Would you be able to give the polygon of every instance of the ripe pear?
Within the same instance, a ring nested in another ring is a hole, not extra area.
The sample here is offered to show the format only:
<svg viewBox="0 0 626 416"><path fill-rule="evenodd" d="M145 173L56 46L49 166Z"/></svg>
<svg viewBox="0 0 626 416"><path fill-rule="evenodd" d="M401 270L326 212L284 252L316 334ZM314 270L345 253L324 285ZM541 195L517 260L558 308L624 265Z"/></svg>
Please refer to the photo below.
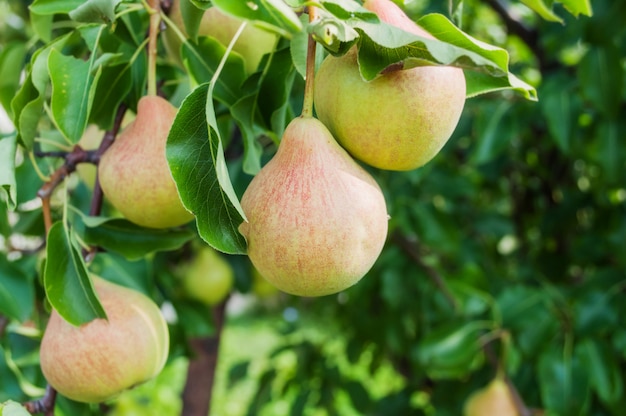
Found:
<svg viewBox="0 0 626 416"><path fill-rule="evenodd" d="M167 137L176 115L177 109L165 99L157 96L145 96L140 99L136 117L120 134L110 148L105 152L100 161L98 170L100 183L104 194L114 207L128 220L142 226L154 228L165 228L182 225L190 221L194 216L185 209L181 201L174 181L170 172L165 153Z"/></svg>
<svg viewBox="0 0 626 416"><path fill-rule="evenodd" d="M109 319L96 319L79 327L71 325L53 310L42 340L40 352L41 368L46 379L59 393L75 401L90 403L99 403L113 398L123 391L151 379L162 370L168 357L169 345L168 327L157 305L148 297L138 292L109 282L98 277L94 277L94 287Z"/></svg>
<svg viewBox="0 0 626 416"><path fill-rule="evenodd" d="M179 271L187 295L208 305L213 306L224 300L231 290L234 284L234 271L228 262L216 251L209 246L205 246L198 250L194 258Z"/></svg>
<svg viewBox="0 0 626 416"><path fill-rule="evenodd" d="M357 59L357 52L355 47L341 57L328 56L323 62L316 76L315 107L318 117L329 129L343 147L354 157L372 166L382 169L403 171L417 168L428 162L440 151L452 134L459 120L464 105L466 92L465 78L461 69L447 66L426 66L388 72L367 83L361 76ZM417 35L432 38L429 34L408 18L404 12L390 0L367 0L363 6L378 14L381 20Z"/></svg>
<svg viewBox="0 0 626 416"><path fill-rule="evenodd" d="M273 50L277 41L276 35L248 23L232 49L244 58L246 73L250 74L256 71L263 56ZM224 46L228 46L242 23L241 19L224 13L214 6L204 12L198 31L198 36L209 36L215 38ZM164 38L164 44L172 57L181 67L180 57L181 39L171 30L166 30ZM173 0L169 15L170 18L182 32L186 35L180 8L180 0Z"/></svg>
<svg viewBox="0 0 626 416"><path fill-rule="evenodd" d="M464 404L464 416L519 416L518 412L510 392L509 388L503 380L495 378L484 388L473 393Z"/></svg>
<svg viewBox="0 0 626 416"><path fill-rule="evenodd" d="M241 204L248 221L241 224L239 230L248 242L248 254L253 264L263 277L282 291L299 296L321 296L338 292L351 286L361 279L379 256L386 239L388 218L384 197L376 181L338 145L328 130L318 119L300 117L291 121L285 131L277 152L253 179L242 197Z"/></svg>

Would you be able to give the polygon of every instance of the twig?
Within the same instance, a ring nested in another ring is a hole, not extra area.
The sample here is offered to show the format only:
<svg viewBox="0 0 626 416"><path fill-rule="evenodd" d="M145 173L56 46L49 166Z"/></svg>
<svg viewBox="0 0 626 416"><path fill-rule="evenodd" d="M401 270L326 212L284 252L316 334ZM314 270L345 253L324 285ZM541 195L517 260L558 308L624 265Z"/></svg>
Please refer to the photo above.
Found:
<svg viewBox="0 0 626 416"><path fill-rule="evenodd" d="M7 326L8 326L9 320L8 318L2 315L0 315L0 339L3 336Z"/></svg>
<svg viewBox="0 0 626 416"><path fill-rule="evenodd" d="M218 362L219 345L224 324L227 299L212 309L212 315L215 326L215 333L209 337L190 339L190 345L196 356L190 360L187 375L186 382L182 396L183 404L182 416L206 416L210 411L216 370Z"/></svg>
<svg viewBox="0 0 626 416"><path fill-rule="evenodd" d="M444 296L455 312L459 311L459 305L455 298L449 289L442 275L434 268L426 263L422 260L420 243L417 241L411 241L405 236L396 231L391 237L392 241L405 251L405 252L417 265L423 269Z"/></svg>
<svg viewBox="0 0 626 416"><path fill-rule="evenodd" d="M24 404L24 408L31 414L43 413L44 416L54 416L54 410L56 399L57 393L55 389L49 385L47 385L45 395L40 399L28 402Z"/></svg>

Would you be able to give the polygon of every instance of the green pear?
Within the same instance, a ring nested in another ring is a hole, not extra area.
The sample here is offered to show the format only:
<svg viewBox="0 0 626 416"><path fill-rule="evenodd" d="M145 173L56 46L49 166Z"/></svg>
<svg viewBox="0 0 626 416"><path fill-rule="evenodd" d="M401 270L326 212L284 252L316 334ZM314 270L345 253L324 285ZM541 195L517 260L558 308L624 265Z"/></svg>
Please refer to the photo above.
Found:
<svg viewBox="0 0 626 416"><path fill-rule="evenodd" d="M183 268L180 272L185 290L187 295L208 305L213 306L223 301L230 292L234 284L234 271L228 262L216 251L208 246L204 246L197 251L194 258L187 264Z"/></svg>
<svg viewBox="0 0 626 416"><path fill-rule="evenodd" d="M53 309L42 340L40 352L41 368L46 379L59 393L75 401L90 403L98 403L112 399L125 390L142 383L156 376L163 368L168 357L169 345L168 327L157 305L148 297L138 292L109 282L98 277L94 277L94 287L109 319L97 319L78 327L67 322Z"/></svg>
<svg viewBox="0 0 626 416"><path fill-rule="evenodd" d="M277 41L277 35L256 27L250 22L246 26L233 47L233 51L241 55L244 60L246 72L250 74L256 71L263 56L269 53L275 48ZM211 7L204 12L198 31L198 36L209 36L214 38L227 47L244 20L224 13L216 7ZM164 38L164 44L176 63L182 66L180 59L180 50L182 43L179 37L171 30L166 30ZM180 0L173 0L169 15L170 18L182 32L186 34L180 7Z"/></svg>
<svg viewBox="0 0 626 416"><path fill-rule="evenodd" d="M376 181L340 147L325 126L318 119L300 117L291 121L285 131L277 152L253 179L242 197L241 204L248 221L241 224L239 230L248 242L248 254L253 264L262 276L282 291L299 296L321 296L338 292L358 282L371 267L379 255L386 240L388 217L384 197Z"/></svg>
<svg viewBox="0 0 626 416"><path fill-rule="evenodd" d="M252 282L251 286L251 290L254 295L259 298L270 298L279 293L278 289L264 278L261 275L256 268L252 266L251 274Z"/></svg>
<svg viewBox="0 0 626 416"><path fill-rule="evenodd" d="M154 228L165 228L182 225L190 221L194 216L185 209L181 201L167 162L165 150L168 134L177 112L176 108L166 100L157 96L145 96L140 99L136 117L119 135L111 147L105 152L100 161L98 171L101 187L109 202L130 221L142 226Z"/></svg>
<svg viewBox="0 0 626 416"><path fill-rule="evenodd" d="M432 159L441 149L450 137L458 123L465 102L466 86L463 71L458 68L443 66L428 66L386 72L368 83L360 76L357 52L354 48L341 57L328 56L322 63L316 76L315 107L319 119L326 125L337 140L352 156L372 166L382 169L403 171L418 168ZM363 6L378 14L381 20L417 35L432 38L429 34L412 21L391 0L367 0Z"/></svg>
<svg viewBox="0 0 626 416"><path fill-rule="evenodd" d="M505 382L499 378L495 378L485 387L473 393L466 401L464 407L464 416L519 416L518 412L510 392L509 388Z"/></svg>

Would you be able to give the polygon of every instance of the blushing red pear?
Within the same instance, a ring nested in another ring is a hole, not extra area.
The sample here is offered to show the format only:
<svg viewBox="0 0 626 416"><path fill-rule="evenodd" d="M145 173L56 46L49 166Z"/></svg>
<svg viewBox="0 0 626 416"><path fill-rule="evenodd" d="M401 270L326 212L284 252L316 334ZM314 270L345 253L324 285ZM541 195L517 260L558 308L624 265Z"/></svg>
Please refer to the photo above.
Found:
<svg viewBox="0 0 626 416"><path fill-rule="evenodd" d="M168 135L178 110L165 99L157 96L145 96L140 99L136 117L119 135L111 147L105 152L100 161L98 171L101 187L108 201L130 221L139 225L154 228L165 228L182 225L192 220L194 216L185 209L181 201L166 158L166 144Z"/></svg>
<svg viewBox="0 0 626 416"><path fill-rule="evenodd" d="M303 296L320 296L339 292L358 282L372 266L379 255L386 240L388 217L384 197L376 181L340 147L323 124L318 119L301 117L293 120L287 127L277 152L255 177L243 195L241 203L248 220L240 225L240 231L247 240L249 257L260 274L279 289L288 293Z"/></svg>

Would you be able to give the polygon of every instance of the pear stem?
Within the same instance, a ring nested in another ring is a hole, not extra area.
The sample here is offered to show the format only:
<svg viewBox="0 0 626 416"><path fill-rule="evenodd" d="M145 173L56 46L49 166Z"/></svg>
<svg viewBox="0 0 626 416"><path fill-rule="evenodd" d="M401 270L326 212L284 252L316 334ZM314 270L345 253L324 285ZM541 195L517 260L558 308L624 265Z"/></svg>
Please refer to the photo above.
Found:
<svg viewBox="0 0 626 416"><path fill-rule="evenodd" d="M157 52L157 40L159 32L161 19L160 8L160 0L148 0L148 12L150 15L149 34L148 51L148 62L147 85L147 95L152 96L157 96L156 68Z"/></svg>
<svg viewBox="0 0 626 416"><path fill-rule="evenodd" d="M310 34L308 38L306 69L303 105L301 116L309 118L313 116L314 87L315 69L316 47L316 42ZM312 22L316 19L315 7L308 6L309 21Z"/></svg>

